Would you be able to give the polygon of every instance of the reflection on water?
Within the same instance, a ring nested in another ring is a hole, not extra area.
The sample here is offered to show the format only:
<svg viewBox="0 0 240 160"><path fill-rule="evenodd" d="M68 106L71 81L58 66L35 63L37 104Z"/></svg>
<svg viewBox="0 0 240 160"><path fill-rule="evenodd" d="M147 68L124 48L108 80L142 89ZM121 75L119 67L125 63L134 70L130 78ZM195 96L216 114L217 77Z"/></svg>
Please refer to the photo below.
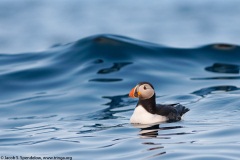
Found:
<svg viewBox="0 0 240 160"><path fill-rule="evenodd" d="M114 63L112 67L109 68L105 68L98 71L98 74L105 74L113 72L117 72L118 71L122 68L130 64L133 64L130 62L120 62L122 63L118 62L120 63Z"/></svg>
<svg viewBox="0 0 240 160"><path fill-rule="evenodd" d="M141 129L139 133L140 136L141 134L141 138L152 138L156 137L164 139L170 139L171 134L172 135L176 135L183 134L185 133L176 133L162 134L161 131L164 130L170 130L174 129L183 128L182 126L173 126L161 127L160 128L161 124L151 125L132 124L133 126L137 128L141 128Z"/></svg>
<svg viewBox="0 0 240 160"><path fill-rule="evenodd" d="M213 45L215 49L224 50L232 50L236 48L236 46L231 44L217 44Z"/></svg>
<svg viewBox="0 0 240 160"><path fill-rule="evenodd" d="M114 63L112 67L101 69L96 73L101 74L108 74L113 72L117 72L121 70L124 67L130 64L133 64L130 62L117 62L119 63ZM123 79L121 78L93 78L95 79L90 79L89 82L114 82L123 81ZM98 61L94 63L100 63L104 62L100 60L96 60Z"/></svg>
<svg viewBox="0 0 240 160"><path fill-rule="evenodd" d="M95 64L99 64L105 62L101 59L98 59L94 61Z"/></svg>
<svg viewBox="0 0 240 160"><path fill-rule="evenodd" d="M35 116L21 117L17 117L9 118L9 120L20 120L27 119L25 120L38 119L46 119L50 118L57 117L57 115L48 115L44 116Z"/></svg>
<svg viewBox="0 0 240 160"><path fill-rule="evenodd" d="M133 127L140 128L139 134L141 138L153 138L158 136L159 124L153 125L152 126L150 125L134 124L131 125L135 126Z"/></svg>
<svg viewBox="0 0 240 160"><path fill-rule="evenodd" d="M191 80L229 80L240 79L240 76L223 76L225 77L221 76L217 76L219 77L210 77L196 78L191 78Z"/></svg>
<svg viewBox="0 0 240 160"><path fill-rule="evenodd" d="M121 81L124 79L118 78L96 78L94 79L90 79L89 82L114 82Z"/></svg>
<svg viewBox="0 0 240 160"><path fill-rule="evenodd" d="M214 92L218 91L222 91L226 92L239 90L239 88L235 86L213 86L215 87L211 87L203 88L199 90L193 92L191 93L199 96L205 96Z"/></svg>
<svg viewBox="0 0 240 160"><path fill-rule="evenodd" d="M129 105L129 101L125 100L129 97L128 96L126 93L125 95L109 96L103 96L102 98L111 100L110 101L110 102L102 105L107 106L106 108L96 111L86 114L82 115L74 116L62 118L60 119L64 121L75 120L98 120L107 120L116 119L119 117L114 114L124 112L132 110L133 109L120 109ZM118 110L113 110L116 109Z"/></svg>
<svg viewBox="0 0 240 160"><path fill-rule="evenodd" d="M140 129L139 134L141 139L144 139L144 142L142 144L147 147L146 151L150 153L148 154L151 155L146 157L148 158L152 158L162 156L165 154L169 154L167 153L172 151L168 151L165 146L169 145L170 144L177 145L186 143L188 142L182 141L180 136L191 134L194 134L194 131L190 132L183 132L179 131L179 129L183 129L185 127L177 125L167 126L160 126L164 124L160 124L147 125L135 124L131 124L135 127ZM173 139L179 136L178 140L172 140L172 139ZM164 123L165 125L167 124L165 123Z"/></svg>
<svg viewBox="0 0 240 160"><path fill-rule="evenodd" d="M214 65L205 68L205 70L212 72L219 73L226 73L235 74L239 74L240 66L238 65L231 64L217 63L212 64Z"/></svg>

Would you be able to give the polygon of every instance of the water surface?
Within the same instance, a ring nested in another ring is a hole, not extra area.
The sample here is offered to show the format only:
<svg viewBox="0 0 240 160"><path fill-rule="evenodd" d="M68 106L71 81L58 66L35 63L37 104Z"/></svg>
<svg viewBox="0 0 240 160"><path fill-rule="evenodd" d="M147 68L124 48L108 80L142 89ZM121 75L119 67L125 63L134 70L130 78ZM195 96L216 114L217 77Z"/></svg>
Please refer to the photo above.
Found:
<svg viewBox="0 0 240 160"><path fill-rule="evenodd" d="M185 49L173 48L116 35L95 35L64 45L57 45L43 52L8 54L0 54L0 88L1 92L0 101L0 156L54 156L71 157L75 159L180 159L238 159L240 146L239 135L240 120L239 115L240 110L239 90L240 50L239 46L223 44L211 44L195 48ZM182 121L173 123L164 123L152 126L132 125L128 122L138 100L128 98L128 93L139 81L150 81L156 89L158 103L182 103L190 109Z"/></svg>

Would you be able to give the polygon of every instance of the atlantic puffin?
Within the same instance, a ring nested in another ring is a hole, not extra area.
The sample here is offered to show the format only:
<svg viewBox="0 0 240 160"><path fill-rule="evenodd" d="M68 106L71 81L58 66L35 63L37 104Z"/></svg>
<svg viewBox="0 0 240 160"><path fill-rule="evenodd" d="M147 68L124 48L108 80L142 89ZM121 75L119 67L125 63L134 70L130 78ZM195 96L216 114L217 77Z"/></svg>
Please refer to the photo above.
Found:
<svg viewBox="0 0 240 160"><path fill-rule="evenodd" d="M149 124L165 122L173 122L180 121L183 114L184 114L189 111L189 109L182 105L178 103L174 104L156 104L156 97L153 85L148 82L141 82L135 86L129 93L129 97L134 98L139 98L139 100L130 119L130 122L134 124Z"/></svg>

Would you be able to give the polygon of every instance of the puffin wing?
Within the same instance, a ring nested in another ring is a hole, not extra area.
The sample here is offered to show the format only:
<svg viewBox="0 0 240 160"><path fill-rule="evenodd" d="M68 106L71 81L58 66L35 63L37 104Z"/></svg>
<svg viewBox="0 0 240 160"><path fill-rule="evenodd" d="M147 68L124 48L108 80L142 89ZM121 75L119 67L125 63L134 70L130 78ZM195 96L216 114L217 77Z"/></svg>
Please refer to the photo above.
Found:
<svg viewBox="0 0 240 160"><path fill-rule="evenodd" d="M181 116L188 111L190 110L184 106L183 106L180 104L157 104L157 114L164 116L166 116L170 122L173 121L177 121L181 120Z"/></svg>

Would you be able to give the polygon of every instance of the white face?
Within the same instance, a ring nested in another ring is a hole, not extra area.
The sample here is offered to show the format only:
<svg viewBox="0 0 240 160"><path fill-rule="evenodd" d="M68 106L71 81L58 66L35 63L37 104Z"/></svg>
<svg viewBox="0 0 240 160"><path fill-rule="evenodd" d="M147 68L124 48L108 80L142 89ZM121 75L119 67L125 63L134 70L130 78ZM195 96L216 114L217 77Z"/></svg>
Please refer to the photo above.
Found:
<svg viewBox="0 0 240 160"><path fill-rule="evenodd" d="M136 87L136 90L138 94L138 97L142 99L147 99L151 98L154 94L154 89L148 84L143 84L141 85Z"/></svg>

